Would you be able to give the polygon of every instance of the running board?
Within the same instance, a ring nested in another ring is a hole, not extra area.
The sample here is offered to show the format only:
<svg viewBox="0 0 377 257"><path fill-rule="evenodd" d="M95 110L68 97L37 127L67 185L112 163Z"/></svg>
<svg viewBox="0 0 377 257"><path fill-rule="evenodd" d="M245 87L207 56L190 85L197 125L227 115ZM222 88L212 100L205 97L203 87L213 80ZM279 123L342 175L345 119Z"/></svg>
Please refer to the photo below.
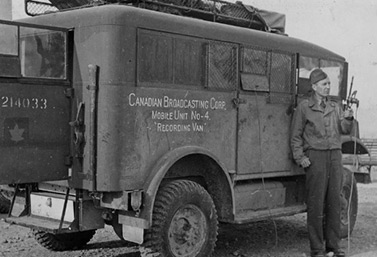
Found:
<svg viewBox="0 0 377 257"><path fill-rule="evenodd" d="M248 223L253 221L264 220L264 219L277 217L286 216L292 215L300 213L305 212L307 208L306 205L302 204L304 205L294 205L296 206L278 208L261 210L256 211L254 210L248 210L242 211L236 214L235 218L234 223L239 224Z"/></svg>

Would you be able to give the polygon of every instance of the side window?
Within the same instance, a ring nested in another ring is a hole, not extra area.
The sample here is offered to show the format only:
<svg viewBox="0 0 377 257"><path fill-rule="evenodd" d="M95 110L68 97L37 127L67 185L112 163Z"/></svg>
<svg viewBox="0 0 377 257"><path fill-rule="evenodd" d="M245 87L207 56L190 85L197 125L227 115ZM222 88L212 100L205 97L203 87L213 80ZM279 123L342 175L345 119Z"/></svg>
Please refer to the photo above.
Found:
<svg viewBox="0 0 377 257"><path fill-rule="evenodd" d="M173 83L173 57L172 53L173 45L173 39L169 37L155 33L140 33L138 48L139 49L138 56L138 77L140 82L159 83Z"/></svg>
<svg viewBox="0 0 377 257"><path fill-rule="evenodd" d="M310 57L300 56L299 61L299 79L298 94L304 96L308 96L312 91L311 85L309 81L309 78L311 71L317 68L320 68L326 72L330 79L331 84L330 91L330 95L335 96L340 96L345 97L347 92L346 91L346 86L342 86L345 82L344 67L344 63L322 59Z"/></svg>
<svg viewBox="0 0 377 257"><path fill-rule="evenodd" d="M138 49L138 82L145 86L179 85L196 86L203 86L204 82L204 41L202 40L162 33L140 30L139 34Z"/></svg>
<svg viewBox="0 0 377 257"><path fill-rule="evenodd" d="M66 79L66 62L67 64L66 54L67 36L65 32L25 27L20 27L21 61L21 72L24 77L32 77L45 78L62 79Z"/></svg>
<svg viewBox="0 0 377 257"><path fill-rule="evenodd" d="M247 73L249 73L261 75L266 75L268 66L267 59L267 52L258 50L250 49L245 48L243 52L243 71Z"/></svg>
<svg viewBox="0 0 377 257"><path fill-rule="evenodd" d="M293 91L294 80L293 71L295 70L293 64L293 60L292 56L284 54L276 53L272 52L271 55L271 64L270 87L270 91L277 93L292 93Z"/></svg>
<svg viewBox="0 0 377 257"><path fill-rule="evenodd" d="M204 63L204 42L192 39L184 39L178 38L175 39L174 52L175 83L179 84L188 85L203 85Z"/></svg>
<svg viewBox="0 0 377 257"><path fill-rule="evenodd" d="M271 55L270 80L270 94L268 99L269 103L282 104L289 104L293 103L294 99L293 95L295 82L294 79L295 66L294 55L272 52Z"/></svg>
<svg viewBox="0 0 377 257"><path fill-rule="evenodd" d="M269 91L268 66L269 68L269 53L265 51L252 49L248 48L243 48L242 55L242 69L241 78L242 88L247 91Z"/></svg>
<svg viewBox="0 0 377 257"><path fill-rule="evenodd" d="M163 86L167 85L174 86L180 85L187 86L206 87L210 89L225 90L235 90L238 82L238 66L237 45L227 43L211 41L192 37L171 34L140 29L138 36L138 62L137 71L138 83L144 86Z"/></svg>
<svg viewBox="0 0 377 257"><path fill-rule="evenodd" d="M235 45L228 44L224 43L210 42L208 46L208 76L208 88L221 89L228 90L232 90L236 88L238 79L238 75L237 61L238 63L237 54L237 49Z"/></svg>
<svg viewBox="0 0 377 257"><path fill-rule="evenodd" d="M242 52L242 64L241 81L243 90L250 91L259 91L270 92L270 99L277 97L286 97L278 94L293 94L295 64L293 55L274 52L271 52L249 48L244 48Z"/></svg>
<svg viewBox="0 0 377 257"><path fill-rule="evenodd" d="M298 94L301 95L309 96L312 91L311 85L309 79L310 74L312 70L319 67L319 59L317 58L313 58L302 56L300 56L299 61L299 75L298 90Z"/></svg>
<svg viewBox="0 0 377 257"><path fill-rule="evenodd" d="M67 47L68 35L67 31L59 29L43 28L36 28L30 25L10 24L4 24L0 22L0 76L9 77L41 78L46 79L67 79L67 67L68 63L67 56Z"/></svg>

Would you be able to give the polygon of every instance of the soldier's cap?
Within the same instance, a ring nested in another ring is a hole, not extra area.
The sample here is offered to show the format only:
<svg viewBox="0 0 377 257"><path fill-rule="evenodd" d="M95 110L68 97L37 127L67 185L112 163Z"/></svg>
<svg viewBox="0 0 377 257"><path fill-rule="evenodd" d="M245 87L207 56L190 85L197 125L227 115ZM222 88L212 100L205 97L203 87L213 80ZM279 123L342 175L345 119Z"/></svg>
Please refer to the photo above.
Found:
<svg viewBox="0 0 377 257"><path fill-rule="evenodd" d="M315 84L320 81L327 78L328 76L322 69L316 68L318 69L313 70L310 75L310 82L312 85Z"/></svg>

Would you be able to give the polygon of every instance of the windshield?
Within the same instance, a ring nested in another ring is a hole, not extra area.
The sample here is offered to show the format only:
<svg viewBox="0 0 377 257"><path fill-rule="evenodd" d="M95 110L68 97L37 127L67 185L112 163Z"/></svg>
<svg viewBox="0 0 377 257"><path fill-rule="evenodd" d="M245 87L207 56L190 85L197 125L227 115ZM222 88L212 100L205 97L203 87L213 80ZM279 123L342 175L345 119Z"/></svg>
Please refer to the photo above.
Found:
<svg viewBox="0 0 377 257"><path fill-rule="evenodd" d="M327 74L329 78L331 83L330 94L332 96L339 96L342 91L342 85L344 74L344 63L338 62L322 59L309 57L301 56L299 62L299 85L298 94L308 94L311 90L311 86L309 80L310 73L316 68L320 68Z"/></svg>
<svg viewBox="0 0 377 257"><path fill-rule="evenodd" d="M0 58L3 66L8 69L0 69L0 76L13 77L46 78L51 79L66 79L67 59L66 49L67 43L67 33L64 31L41 28L36 28L11 24L0 24L0 32L2 36L0 38Z"/></svg>

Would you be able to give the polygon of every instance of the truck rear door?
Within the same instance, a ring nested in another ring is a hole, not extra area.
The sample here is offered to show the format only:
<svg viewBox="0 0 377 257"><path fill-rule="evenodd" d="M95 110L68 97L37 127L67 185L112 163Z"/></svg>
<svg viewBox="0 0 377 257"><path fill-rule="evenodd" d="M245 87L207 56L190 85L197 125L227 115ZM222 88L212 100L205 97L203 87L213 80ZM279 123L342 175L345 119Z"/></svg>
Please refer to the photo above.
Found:
<svg viewBox="0 0 377 257"><path fill-rule="evenodd" d="M65 29L37 26L6 21L0 21L0 151L0 184L24 183L59 180L67 178L68 174L70 150L70 129L69 125L71 100L68 96L71 88L68 78L68 31Z"/></svg>

